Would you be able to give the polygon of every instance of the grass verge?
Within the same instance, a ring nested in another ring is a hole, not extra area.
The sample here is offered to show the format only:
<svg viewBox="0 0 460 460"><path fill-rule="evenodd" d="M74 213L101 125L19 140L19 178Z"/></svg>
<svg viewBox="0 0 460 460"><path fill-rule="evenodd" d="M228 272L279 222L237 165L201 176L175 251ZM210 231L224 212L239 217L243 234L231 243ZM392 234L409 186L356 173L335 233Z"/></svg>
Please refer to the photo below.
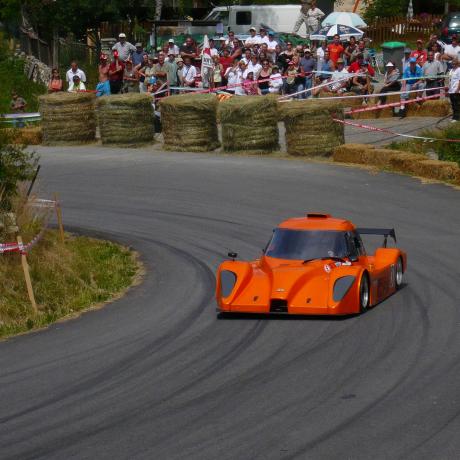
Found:
<svg viewBox="0 0 460 460"><path fill-rule="evenodd" d="M140 273L141 266L135 253L126 248L111 242L81 236L67 235L65 244L60 244L57 231L50 230L28 256L33 287L39 310L37 314L33 313L28 298L19 254L1 255L0 276L2 282L0 286L0 338L29 330L43 327L64 317L72 315L114 298L122 293L135 282Z"/></svg>

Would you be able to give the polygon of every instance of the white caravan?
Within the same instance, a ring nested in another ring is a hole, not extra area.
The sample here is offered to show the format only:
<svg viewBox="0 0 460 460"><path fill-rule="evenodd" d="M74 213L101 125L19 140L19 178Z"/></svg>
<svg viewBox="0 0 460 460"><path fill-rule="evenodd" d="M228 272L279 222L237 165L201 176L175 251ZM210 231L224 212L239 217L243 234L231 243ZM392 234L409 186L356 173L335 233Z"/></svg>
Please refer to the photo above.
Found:
<svg viewBox="0 0 460 460"><path fill-rule="evenodd" d="M203 19L205 20L222 22L225 34L229 30L233 31L237 34L247 34L251 26L258 28L262 25L267 27L277 32L292 32L296 21L300 12L300 1L298 4L280 5L233 5L225 7L216 7ZM320 0L317 5L326 15L333 10L333 0ZM301 29L301 34L306 33L304 24Z"/></svg>

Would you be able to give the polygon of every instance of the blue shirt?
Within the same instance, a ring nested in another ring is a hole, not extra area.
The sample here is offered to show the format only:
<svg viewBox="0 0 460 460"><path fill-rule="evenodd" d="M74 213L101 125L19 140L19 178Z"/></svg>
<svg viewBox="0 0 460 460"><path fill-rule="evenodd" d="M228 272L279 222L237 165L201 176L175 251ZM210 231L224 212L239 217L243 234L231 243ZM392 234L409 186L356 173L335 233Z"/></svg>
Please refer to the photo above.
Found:
<svg viewBox="0 0 460 460"><path fill-rule="evenodd" d="M403 79L411 79L406 82L409 84L413 83L419 79L423 76L423 72L421 67L417 64L416 65L413 73L409 65L404 71L403 74Z"/></svg>
<svg viewBox="0 0 460 460"><path fill-rule="evenodd" d="M132 59L133 67L134 67L137 65L142 63L143 61L143 57L144 55L148 55L148 53L142 50L140 53L136 50L132 55Z"/></svg>

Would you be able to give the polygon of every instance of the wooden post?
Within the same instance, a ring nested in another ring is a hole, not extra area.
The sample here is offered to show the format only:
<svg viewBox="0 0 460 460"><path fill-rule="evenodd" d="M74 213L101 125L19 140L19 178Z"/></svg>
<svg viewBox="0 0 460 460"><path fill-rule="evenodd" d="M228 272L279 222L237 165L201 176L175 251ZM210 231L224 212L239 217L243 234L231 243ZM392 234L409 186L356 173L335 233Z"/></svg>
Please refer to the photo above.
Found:
<svg viewBox="0 0 460 460"><path fill-rule="evenodd" d="M61 243L64 243L64 232L62 216L62 210L58 200L58 196L56 192L54 195L56 216L58 224L60 237Z"/></svg>
<svg viewBox="0 0 460 460"><path fill-rule="evenodd" d="M29 268L26 256L25 254L21 254L21 262L24 274L29 298L34 312L38 311L35 299L30 276ZM18 234L17 239L18 244L22 247L23 245L22 237Z"/></svg>

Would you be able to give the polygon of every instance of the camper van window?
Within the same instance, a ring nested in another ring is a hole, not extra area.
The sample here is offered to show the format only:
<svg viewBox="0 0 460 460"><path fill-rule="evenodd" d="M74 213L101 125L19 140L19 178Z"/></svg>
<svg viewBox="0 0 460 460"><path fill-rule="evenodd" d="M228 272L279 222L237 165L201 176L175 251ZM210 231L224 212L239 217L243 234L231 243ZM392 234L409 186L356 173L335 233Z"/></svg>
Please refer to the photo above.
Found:
<svg viewBox="0 0 460 460"><path fill-rule="evenodd" d="M236 12L236 24L239 25L251 25L252 23L252 13L249 11L240 11Z"/></svg>

